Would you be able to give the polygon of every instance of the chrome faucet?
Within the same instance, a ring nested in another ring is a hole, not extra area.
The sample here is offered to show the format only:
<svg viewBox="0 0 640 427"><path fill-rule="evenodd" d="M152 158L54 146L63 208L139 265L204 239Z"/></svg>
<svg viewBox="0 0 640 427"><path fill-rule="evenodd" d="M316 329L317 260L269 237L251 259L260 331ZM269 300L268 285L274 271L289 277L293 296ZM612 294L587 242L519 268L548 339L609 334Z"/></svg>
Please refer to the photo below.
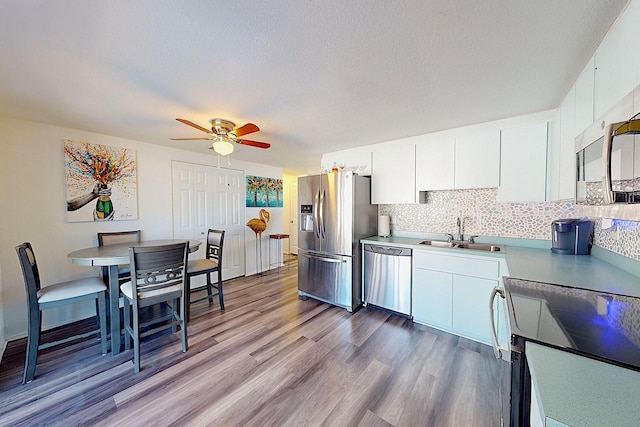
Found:
<svg viewBox="0 0 640 427"><path fill-rule="evenodd" d="M459 241L463 241L462 226L462 222L459 216L457 219L458 234L457 237L458 242Z"/></svg>

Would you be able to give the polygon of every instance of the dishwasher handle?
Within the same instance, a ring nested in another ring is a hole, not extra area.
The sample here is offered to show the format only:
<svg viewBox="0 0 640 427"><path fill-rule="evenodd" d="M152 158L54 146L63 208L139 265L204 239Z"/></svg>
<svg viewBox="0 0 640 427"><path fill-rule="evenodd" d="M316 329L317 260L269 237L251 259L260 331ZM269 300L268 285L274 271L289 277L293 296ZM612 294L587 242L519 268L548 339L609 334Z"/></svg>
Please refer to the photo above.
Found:
<svg viewBox="0 0 640 427"><path fill-rule="evenodd" d="M364 249L365 252L370 252L383 255L394 256L412 256L412 250L408 248L403 248L365 244Z"/></svg>

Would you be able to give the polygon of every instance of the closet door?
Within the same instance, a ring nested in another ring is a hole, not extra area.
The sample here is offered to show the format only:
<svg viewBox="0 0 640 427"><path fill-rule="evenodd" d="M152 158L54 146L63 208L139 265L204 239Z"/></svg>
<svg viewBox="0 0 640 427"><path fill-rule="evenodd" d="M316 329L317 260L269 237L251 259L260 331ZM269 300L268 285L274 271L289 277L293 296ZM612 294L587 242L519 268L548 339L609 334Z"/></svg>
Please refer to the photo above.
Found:
<svg viewBox="0 0 640 427"><path fill-rule="evenodd" d="M245 275L245 242L244 238L245 226L245 206L244 171L219 168L212 168L214 176L214 203L213 228L225 230L225 237L223 249L223 280Z"/></svg>
<svg viewBox="0 0 640 427"><path fill-rule="evenodd" d="M177 239L197 239L203 242L198 252L189 256L195 258L203 258L205 253L207 229L211 228L225 230L225 238L223 250L223 280L245 275L244 214L244 172L241 171L180 162L172 162L173 220L173 237Z"/></svg>

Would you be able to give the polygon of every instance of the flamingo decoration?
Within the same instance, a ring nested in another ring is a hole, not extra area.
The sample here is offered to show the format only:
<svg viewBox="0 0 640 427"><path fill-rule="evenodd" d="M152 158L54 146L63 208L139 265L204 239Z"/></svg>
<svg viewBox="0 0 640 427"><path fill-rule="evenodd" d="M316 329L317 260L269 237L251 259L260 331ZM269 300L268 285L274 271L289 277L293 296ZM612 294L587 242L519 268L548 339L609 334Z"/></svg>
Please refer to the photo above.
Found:
<svg viewBox="0 0 640 427"><path fill-rule="evenodd" d="M265 230L270 219L270 213L264 209L259 210L259 218L253 218L249 220L246 224L256 234L256 238L260 238L261 240L263 230Z"/></svg>
<svg viewBox="0 0 640 427"><path fill-rule="evenodd" d="M260 243L259 259L258 256L258 239L261 242L262 235L263 231L267 228L267 224L270 219L270 213L264 209L259 210L259 218L253 218L249 220L246 224L256 235L256 252L257 274L262 275L262 246Z"/></svg>

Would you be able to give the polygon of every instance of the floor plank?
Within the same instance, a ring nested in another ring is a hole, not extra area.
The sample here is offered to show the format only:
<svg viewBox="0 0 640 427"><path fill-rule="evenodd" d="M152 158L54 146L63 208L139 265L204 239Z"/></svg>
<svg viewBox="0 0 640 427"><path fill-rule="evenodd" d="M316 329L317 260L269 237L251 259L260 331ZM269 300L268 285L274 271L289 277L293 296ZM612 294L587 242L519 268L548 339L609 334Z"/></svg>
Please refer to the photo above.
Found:
<svg viewBox="0 0 640 427"><path fill-rule="evenodd" d="M189 351L181 353L179 334L161 333L144 339L141 350L142 371L134 375L131 350L115 356L100 356L99 342L94 338L44 350L39 356L35 380L26 386L21 384L26 339L9 343L0 366L0 425L111 425L314 426L497 426L499 406L497 364L489 347L414 323L403 317L367 306L354 313L311 299L299 299L297 293L297 266L294 259L290 270L286 268L260 276L242 277L224 283L226 312L220 312L217 303L193 305L188 329ZM74 324L70 329L46 332L45 339L95 327L91 319Z"/></svg>

